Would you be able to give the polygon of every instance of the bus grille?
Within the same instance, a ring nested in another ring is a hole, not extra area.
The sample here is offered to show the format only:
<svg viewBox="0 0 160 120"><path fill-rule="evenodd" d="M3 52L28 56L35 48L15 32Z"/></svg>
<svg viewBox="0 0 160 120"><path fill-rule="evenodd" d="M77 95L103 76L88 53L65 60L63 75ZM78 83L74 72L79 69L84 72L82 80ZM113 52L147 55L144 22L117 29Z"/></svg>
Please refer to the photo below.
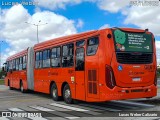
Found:
<svg viewBox="0 0 160 120"><path fill-rule="evenodd" d="M152 63L153 58L153 54L151 53L123 53L117 52L116 54L117 58L117 62L119 63L126 64L148 64Z"/></svg>

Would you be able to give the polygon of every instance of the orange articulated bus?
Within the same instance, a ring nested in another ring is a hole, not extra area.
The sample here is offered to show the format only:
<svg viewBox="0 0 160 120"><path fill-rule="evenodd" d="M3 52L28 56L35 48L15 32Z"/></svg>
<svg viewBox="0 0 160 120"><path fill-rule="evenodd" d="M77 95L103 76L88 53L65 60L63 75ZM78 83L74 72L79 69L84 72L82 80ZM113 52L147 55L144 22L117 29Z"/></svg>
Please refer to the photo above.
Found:
<svg viewBox="0 0 160 120"><path fill-rule="evenodd" d="M108 29L96 30L82 33L58 38L40 43L8 58L5 65L5 71L7 71L7 75L5 79L5 84L11 88L9 89L15 88L19 89L23 92L27 90L31 90L44 93L51 94L53 100L57 101L63 96L65 103L72 103L74 99L79 100L90 102L97 102L113 100L131 99L140 98L148 98L153 97L157 95L157 88L156 65L156 57L155 40L153 34L147 30L134 29L130 28L106 28Z"/></svg>

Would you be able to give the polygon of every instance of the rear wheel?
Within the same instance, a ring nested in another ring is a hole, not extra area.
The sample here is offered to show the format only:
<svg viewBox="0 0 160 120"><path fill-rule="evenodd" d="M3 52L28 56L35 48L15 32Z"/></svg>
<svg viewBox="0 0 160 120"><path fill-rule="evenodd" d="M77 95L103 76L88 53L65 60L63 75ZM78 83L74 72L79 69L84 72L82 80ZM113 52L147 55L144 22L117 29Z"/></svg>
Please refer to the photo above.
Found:
<svg viewBox="0 0 160 120"><path fill-rule="evenodd" d="M23 82L21 80L20 85L20 90L23 94L25 91L23 86Z"/></svg>
<svg viewBox="0 0 160 120"><path fill-rule="evenodd" d="M51 96L54 101L58 101L60 98L58 95L58 91L57 87L55 83L53 83L51 87L51 93L50 91Z"/></svg>
<svg viewBox="0 0 160 120"><path fill-rule="evenodd" d="M13 89L10 84L10 81L8 79L8 85L10 90L14 90Z"/></svg>
<svg viewBox="0 0 160 120"><path fill-rule="evenodd" d="M73 102L73 98L72 100L71 92L70 88L68 84L67 83L64 87L63 91L63 95L64 101L68 104L74 103Z"/></svg>

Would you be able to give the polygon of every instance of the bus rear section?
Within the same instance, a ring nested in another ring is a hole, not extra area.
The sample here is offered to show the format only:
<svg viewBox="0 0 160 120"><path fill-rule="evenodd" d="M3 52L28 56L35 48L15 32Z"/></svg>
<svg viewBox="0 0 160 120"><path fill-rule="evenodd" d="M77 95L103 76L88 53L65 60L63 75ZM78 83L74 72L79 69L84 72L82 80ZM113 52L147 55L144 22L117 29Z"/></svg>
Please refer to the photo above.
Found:
<svg viewBox="0 0 160 120"><path fill-rule="evenodd" d="M105 41L106 46L104 51L106 51L105 55L105 59L106 63L105 68L103 68L104 71L105 85L100 87L100 97L102 101L109 100L131 99L140 98L149 98L153 97L157 95L157 88L156 83L157 85L156 68L156 54L154 36L149 32L144 30L128 29L112 29L107 31L107 33Z"/></svg>

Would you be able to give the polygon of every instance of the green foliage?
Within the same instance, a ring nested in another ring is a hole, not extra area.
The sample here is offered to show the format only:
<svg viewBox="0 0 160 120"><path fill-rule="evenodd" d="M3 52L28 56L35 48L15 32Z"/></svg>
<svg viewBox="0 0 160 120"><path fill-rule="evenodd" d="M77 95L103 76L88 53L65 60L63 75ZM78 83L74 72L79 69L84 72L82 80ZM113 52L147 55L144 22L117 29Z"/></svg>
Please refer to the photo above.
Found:
<svg viewBox="0 0 160 120"><path fill-rule="evenodd" d="M0 73L0 80L4 75L5 77L5 72L1 70Z"/></svg>
<svg viewBox="0 0 160 120"><path fill-rule="evenodd" d="M4 80L0 80L0 85L4 85Z"/></svg>

